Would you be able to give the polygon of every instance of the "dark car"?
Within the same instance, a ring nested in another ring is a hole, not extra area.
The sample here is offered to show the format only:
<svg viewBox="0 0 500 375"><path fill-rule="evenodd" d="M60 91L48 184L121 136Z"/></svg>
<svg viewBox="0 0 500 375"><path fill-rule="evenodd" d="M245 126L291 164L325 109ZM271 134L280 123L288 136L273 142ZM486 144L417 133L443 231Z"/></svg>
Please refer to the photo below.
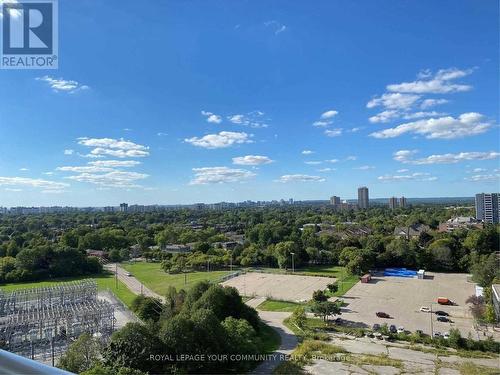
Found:
<svg viewBox="0 0 500 375"><path fill-rule="evenodd" d="M444 322L449 322L450 320L446 317L442 316L438 316L437 319L437 321Z"/></svg>
<svg viewBox="0 0 500 375"><path fill-rule="evenodd" d="M395 325L390 325L389 330L391 333L397 333L397 329Z"/></svg>
<svg viewBox="0 0 500 375"><path fill-rule="evenodd" d="M449 316L449 313L446 312L441 310L437 310L439 311L435 311L435 314L439 316Z"/></svg>
<svg viewBox="0 0 500 375"><path fill-rule="evenodd" d="M384 312L377 312L376 315L377 317L382 318L390 318L390 315Z"/></svg>
<svg viewBox="0 0 500 375"><path fill-rule="evenodd" d="M372 331L376 331L380 330L380 325L378 324L374 324L372 328L374 330Z"/></svg>

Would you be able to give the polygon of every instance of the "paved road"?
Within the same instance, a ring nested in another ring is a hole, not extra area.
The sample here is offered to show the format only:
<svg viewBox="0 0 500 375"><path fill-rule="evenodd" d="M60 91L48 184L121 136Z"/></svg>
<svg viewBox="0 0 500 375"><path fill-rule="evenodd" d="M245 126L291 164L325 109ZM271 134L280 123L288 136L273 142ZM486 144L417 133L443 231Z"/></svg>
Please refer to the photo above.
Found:
<svg viewBox="0 0 500 375"><path fill-rule="evenodd" d="M283 320L290 316L292 313L284 312L279 312L259 311L258 309L259 316L263 322L270 326L277 331L281 339L281 343L278 349L274 352L272 354L269 359L261 363L253 372L255 374L271 374L275 367L286 358L286 356L291 354L299 342L296 337L291 330L290 330L283 324ZM254 298L246 302L247 305L254 307L263 302L261 298Z"/></svg>
<svg viewBox="0 0 500 375"><path fill-rule="evenodd" d="M142 293L146 296L154 297L158 298L164 302L165 302L165 298L162 296L154 292L149 289L144 285L136 278L132 275L133 276L128 276L128 271L127 271L118 265L114 264L115 263L105 264L104 268L114 273L117 271L118 279L124 283L134 294L138 295Z"/></svg>

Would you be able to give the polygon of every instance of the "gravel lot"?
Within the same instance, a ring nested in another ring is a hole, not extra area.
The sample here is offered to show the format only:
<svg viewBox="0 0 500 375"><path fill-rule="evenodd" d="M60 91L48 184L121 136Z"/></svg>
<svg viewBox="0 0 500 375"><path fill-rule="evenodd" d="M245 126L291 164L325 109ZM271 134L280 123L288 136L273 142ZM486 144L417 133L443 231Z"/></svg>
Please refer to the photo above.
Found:
<svg viewBox="0 0 500 375"><path fill-rule="evenodd" d="M467 281L467 274L453 274L429 273L423 281L415 278L387 277L374 277L370 283L366 284L358 283L341 298L348 304L343 310L342 318L349 321L365 324L370 327L375 323L402 326L407 330L414 331L419 329L430 335L431 327L431 317L434 331L443 333L454 327L458 328L466 337L470 331L477 339L477 334L473 327L473 320L465 302L468 297L475 293L474 284ZM421 306L431 307L431 301L433 311L440 310L448 312L453 323L437 322L437 315L418 311ZM441 306L436 303L438 297L445 297L455 302L457 306ZM382 319L375 316L376 311L382 311L387 313L394 319Z"/></svg>
<svg viewBox="0 0 500 375"><path fill-rule="evenodd" d="M225 286L231 286L237 288L240 294L247 296L252 296L265 297L273 299L292 301L297 302L310 300L314 291L319 289L324 290L328 284L335 282L335 278L309 276L289 275L284 275L265 273L250 272L226 281L221 284Z"/></svg>

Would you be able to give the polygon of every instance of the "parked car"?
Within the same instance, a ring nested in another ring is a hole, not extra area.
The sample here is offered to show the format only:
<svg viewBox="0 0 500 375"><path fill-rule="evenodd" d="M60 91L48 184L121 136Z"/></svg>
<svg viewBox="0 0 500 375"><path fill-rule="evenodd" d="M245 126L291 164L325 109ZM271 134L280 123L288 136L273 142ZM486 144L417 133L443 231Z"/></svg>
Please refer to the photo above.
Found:
<svg viewBox="0 0 500 375"><path fill-rule="evenodd" d="M446 312L441 310L437 310L439 311L435 311L435 314L439 316L449 316L449 313Z"/></svg>
<svg viewBox="0 0 500 375"><path fill-rule="evenodd" d="M450 333L446 332L444 333L443 334L443 338L445 339L449 339L449 334Z"/></svg>
<svg viewBox="0 0 500 375"><path fill-rule="evenodd" d="M390 315L384 312L377 312L376 315L377 317L382 318L390 318Z"/></svg>
<svg viewBox="0 0 500 375"><path fill-rule="evenodd" d="M377 324L374 324L372 328L374 332L375 331L381 330L380 329L380 325L376 323Z"/></svg>
<svg viewBox="0 0 500 375"><path fill-rule="evenodd" d="M401 326L397 328L397 333L404 333L405 331L404 327Z"/></svg>
<svg viewBox="0 0 500 375"><path fill-rule="evenodd" d="M380 340L384 339L383 338L382 334L380 332L376 332L372 335L374 335L374 337Z"/></svg>
<svg viewBox="0 0 500 375"><path fill-rule="evenodd" d="M441 333L439 332L434 332L434 336L435 338L439 338L442 337Z"/></svg>
<svg viewBox="0 0 500 375"><path fill-rule="evenodd" d="M126 276L130 277L133 276L132 273L128 272L127 271Z"/></svg>
<svg viewBox="0 0 500 375"><path fill-rule="evenodd" d="M438 316L437 319L437 321L444 322L449 322L450 320L446 317L442 316Z"/></svg>
<svg viewBox="0 0 500 375"><path fill-rule="evenodd" d="M430 308L425 306L421 306L420 309L421 312L430 312Z"/></svg>
<svg viewBox="0 0 500 375"><path fill-rule="evenodd" d="M437 304L445 305L449 305L453 304L452 301L445 297L438 297L437 302L439 303Z"/></svg>
<svg viewBox="0 0 500 375"><path fill-rule="evenodd" d="M397 333L397 329L395 325L390 325L389 330L391 333Z"/></svg>

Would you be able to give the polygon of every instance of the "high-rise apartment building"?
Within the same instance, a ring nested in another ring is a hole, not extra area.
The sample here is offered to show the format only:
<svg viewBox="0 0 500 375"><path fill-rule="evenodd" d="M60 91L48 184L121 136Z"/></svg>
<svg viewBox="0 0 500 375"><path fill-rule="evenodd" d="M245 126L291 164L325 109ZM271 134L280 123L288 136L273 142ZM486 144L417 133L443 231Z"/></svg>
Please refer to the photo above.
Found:
<svg viewBox="0 0 500 375"><path fill-rule="evenodd" d="M393 210L397 208L398 204L398 199L396 197L393 197L389 198L389 208Z"/></svg>
<svg viewBox="0 0 500 375"><path fill-rule="evenodd" d="M500 206L499 204L500 194L496 193L480 193L475 195L475 199L476 219L482 221L486 223L499 223L499 218L500 214L499 210Z"/></svg>
<svg viewBox="0 0 500 375"><path fill-rule="evenodd" d="M128 204L126 203L121 203L120 206L119 211L122 212L127 212L128 210Z"/></svg>
<svg viewBox="0 0 500 375"><path fill-rule="evenodd" d="M399 205L401 208L405 208L407 205L407 199L403 196L401 197L400 197L399 201Z"/></svg>
<svg viewBox="0 0 500 375"><path fill-rule="evenodd" d="M367 187L362 187L358 188L358 207L361 209L368 209L369 207L369 192Z"/></svg>
<svg viewBox="0 0 500 375"><path fill-rule="evenodd" d="M340 197L336 196L332 196L330 199L330 204L335 206L340 205L341 201Z"/></svg>

